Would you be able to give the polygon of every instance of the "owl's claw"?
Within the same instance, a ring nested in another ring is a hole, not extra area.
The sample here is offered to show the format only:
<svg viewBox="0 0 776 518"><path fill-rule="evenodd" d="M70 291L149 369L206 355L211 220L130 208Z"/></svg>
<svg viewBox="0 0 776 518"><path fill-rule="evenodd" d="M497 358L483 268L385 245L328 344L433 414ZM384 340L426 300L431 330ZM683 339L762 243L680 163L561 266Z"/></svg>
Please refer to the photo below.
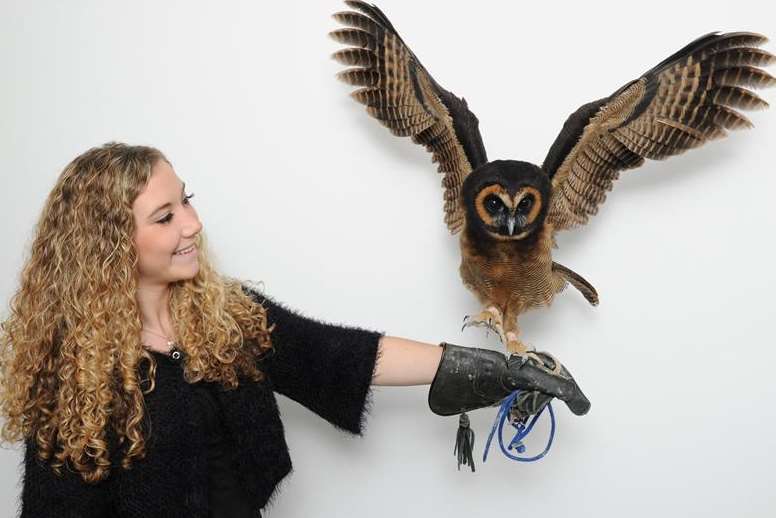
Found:
<svg viewBox="0 0 776 518"><path fill-rule="evenodd" d="M489 336L489 331L493 329L494 328L493 323L493 319L491 318L489 318L486 323L485 334L487 339Z"/></svg>
<svg viewBox="0 0 776 518"><path fill-rule="evenodd" d="M503 343L506 343L504 331L501 316L501 312L495 307L491 306L484 309L477 315L465 315L463 322L462 331L469 326L486 327L486 336L488 336L488 331L492 331L498 335Z"/></svg>
<svg viewBox="0 0 776 518"><path fill-rule="evenodd" d="M517 356L521 358L526 362L530 361L539 367L553 374L563 375L562 366L560 362L552 355L546 352L536 353L538 352L525 350L523 351L513 353L513 356Z"/></svg>
<svg viewBox="0 0 776 518"><path fill-rule="evenodd" d="M468 323L469 315L465 315L463 319L463 324L461 330L462 333L469 324Z"/></svg>

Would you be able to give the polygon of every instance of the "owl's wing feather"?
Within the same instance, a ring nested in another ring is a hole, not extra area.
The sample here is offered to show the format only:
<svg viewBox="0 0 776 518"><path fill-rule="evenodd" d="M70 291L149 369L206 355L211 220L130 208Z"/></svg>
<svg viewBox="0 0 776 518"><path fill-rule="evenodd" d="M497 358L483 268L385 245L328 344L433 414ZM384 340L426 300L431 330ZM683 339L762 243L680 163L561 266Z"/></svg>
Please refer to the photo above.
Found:
<svg viewBox="0 0 776 518"><path fill-rule="evenodd" d="M725 130L752 127L749 121L735 109L765 109L769 104L744 87L756 88L776 85L776 79L758 67L773 63L776 58L766 51L756 48L767 41L766 37L753 33L738 32L725 34L710 33L695 40L635 80L626 84L610 96L584 105L569 117L543 163L543 168L552 179L552 197L547 219L558 231L586 223L604 201L620 171L640 166L646 158L660 160L699 146L707 141L725 136Z"/></svg>
<svg viewBox="0 0 776 518"><path fill-rule="evenodd" d="M375 6L357 0L347 0L346 4L356 11L335 13L334 18L347 27L330 33L335 40L351 46L335 53L333 57L343 64L351 67L337 74L340 79L352 85L362 87L351 94L355 99L366 106L367 111L397 136L410 136L414 142L424 145L432 155L432 161L439 163L438 171L443 173L445 223L452 234L458 232L463 227L464 213L460 201L462 182L472 170L488 161L479 131L477 118L468 108L466 102L441 87L426 70L401 38L385 15Z"/></svg>

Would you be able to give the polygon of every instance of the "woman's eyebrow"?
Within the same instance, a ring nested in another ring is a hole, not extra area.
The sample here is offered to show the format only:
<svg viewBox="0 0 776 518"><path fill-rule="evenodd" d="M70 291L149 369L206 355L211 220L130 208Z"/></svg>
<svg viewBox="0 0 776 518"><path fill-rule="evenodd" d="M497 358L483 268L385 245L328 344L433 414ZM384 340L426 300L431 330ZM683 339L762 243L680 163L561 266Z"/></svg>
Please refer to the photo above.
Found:
<svg viewBox="0 0 776 518"><path fill-rule="evenodd" d="M171 204L172 203L168 202L156 208L149 216L149 219L152 219L155 214L161 210L167 208L171 206ZM185 182L182 182L181 193L182 195L185 194Z"/></svg>

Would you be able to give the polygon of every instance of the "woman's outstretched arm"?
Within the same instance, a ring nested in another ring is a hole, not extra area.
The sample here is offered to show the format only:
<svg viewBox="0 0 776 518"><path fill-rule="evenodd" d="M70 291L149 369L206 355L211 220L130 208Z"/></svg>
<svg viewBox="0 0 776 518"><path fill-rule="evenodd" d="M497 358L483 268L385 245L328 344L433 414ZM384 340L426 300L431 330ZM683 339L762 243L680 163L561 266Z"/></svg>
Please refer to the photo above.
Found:
<svg viewBox="0 0 776 518"><path fill-rule="evenodd" d="M527 359L513 355L510 359L496 351L445 344L438 346L391 336L382 336L378 344L377 360L372 381L372 385L395 385L402 386L432 384L429 394L429 404L433 412L443 415L450 415L496 403L518 388L522 393L516 405L527 415L536 413L554 396L565 401L574 414L581 415L588 411L590 404L566 368L544 353L535 353L533 358ZM540 366L537 361L541 361L545 364Z"/></svg>
<svg viewBox="0 0 776 518"><path fill-rule="evenodd" d="M383 336L380 340L378 346L378 358L372 382L375 385L405 386L430 384L433 380L439 366L443 348L439 346L391 336Z"/></svg>

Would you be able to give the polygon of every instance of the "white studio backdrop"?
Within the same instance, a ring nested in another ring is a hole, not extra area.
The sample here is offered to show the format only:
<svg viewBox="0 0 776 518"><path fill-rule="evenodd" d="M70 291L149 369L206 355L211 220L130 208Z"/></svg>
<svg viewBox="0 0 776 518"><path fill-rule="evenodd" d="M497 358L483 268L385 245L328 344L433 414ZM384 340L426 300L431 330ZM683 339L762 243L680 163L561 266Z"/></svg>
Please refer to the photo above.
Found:
<svg viewBox="0 0 776 518"><path fill-rule="evenodd" d="M476 328L460 333L461 318L479 307L458 279L459 247L443 226L440 178L424 149L392 136L348 97L350 88L334 79L341 67L328 56L340 47L326 34L339 26L329 16L345 7L340 1L277 2L239 1L30 2L4 0L0 9L0 243L0 315L6 315L43 201L65 164L88 148L113 140L157 146L166 153L194 198L221 272L263 282L267 293L313 317L377 329L418 340L500 348L494 337ZM650 163L624 175L597 217L585 228L561 236L556 259L589 279L601 294L601 306L592 309L574 289L561 294L552 307L522 317L525 341L562 358L592 401L591 413L580 419L557 403L558 427L554 447L547 458L529 466L508 461L495 451L476 473L456 469L452 449L458 419L437 417L427 410L426 387L377 388L365 438L350 438L292 401L279 397L295 469L266 513L270 517L468 517L485 515L635 517L776 517L773 464L776 460L776 384L773 380L776 268L774 143L776 139L776 110L748 114L756 127L667 161ZM753 1L686 3L659 0L647 3L464 2L384 0L380 5L440 85L465 98L478 117L488 156L541 162L567 116L583 103L608 95L699 35L715 30L749 30L776 37L775 9ZM0 450L0 517L14 517L20 489L19 449ZM495 410L472 412L479 457ZM541 422L528 446L541 448L549 428ZM774 90L760 93L773 104Z"/></svg>

